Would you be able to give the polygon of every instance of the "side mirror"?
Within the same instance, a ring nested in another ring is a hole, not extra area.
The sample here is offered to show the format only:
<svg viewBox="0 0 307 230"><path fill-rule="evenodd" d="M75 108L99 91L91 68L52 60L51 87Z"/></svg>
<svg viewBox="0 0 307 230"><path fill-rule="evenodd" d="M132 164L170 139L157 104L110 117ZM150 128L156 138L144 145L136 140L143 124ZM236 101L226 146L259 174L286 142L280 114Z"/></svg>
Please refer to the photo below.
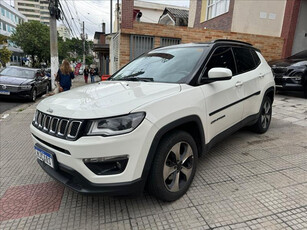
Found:
<svg viewBox="0 0 307 230"><path fill-rule="evenodd" d="M214 68L210 69L208 73L208 77L210 80L211 81L215 81L228 80L232 78L232 71L230 69L226 68Z"/></svg>

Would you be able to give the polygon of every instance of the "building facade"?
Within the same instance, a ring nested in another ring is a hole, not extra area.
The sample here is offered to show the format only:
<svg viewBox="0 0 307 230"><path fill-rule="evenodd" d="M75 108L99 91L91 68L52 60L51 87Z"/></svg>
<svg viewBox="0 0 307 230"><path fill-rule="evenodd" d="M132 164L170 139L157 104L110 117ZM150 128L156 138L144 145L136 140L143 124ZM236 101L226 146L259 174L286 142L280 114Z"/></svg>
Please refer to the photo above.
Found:
<svg viewBox="0 0 307 230"><path fill-rule="evenodd" d="M27 21L27 18L13 7L3 1L0 1L0 34L5 36L9 38L14 31L17 26L17 25L22 24L22 23ZM7 64L9 65L21 65L22 61L23 53L23 51L12 42L8 39L8 43L6 45L9 50L13 52L10 63ZM2 48L1 46L0 44L0 48Z"/></svg>
<svg viewBox="0 0 307 230"><path fill-rule="evenodd" d="M67 40L65 39L69 39L71 38L70 33L68 29L65 25L61 25L57 27L57 31L58 31L60 37L62 37L65 42Z"/></svg>
<svg viewBox="0 0 307 230"><path fill-rule="evenodd" d="M285 0L273 1L255 0L251 1L233 0L195 0L190 6L189 27L219 30L260 35L275 36L285 38L285 44L283 52L283 56L285 57L303 50L307 47L307 0Z"/></svg>
<svg viewBox="0 0 307 230"><path fill-rule="evenodd" d="M140 12L141 12L141 16L139 19L140 22L153 23L159 23L159 20L161 16L164 12L165 8L169 8L181 10L189 10L189 8L182 7L178 6L162 4L155 3L142 1L134 1L134 10L133 8L134 18ZM117 5L115 8L114 15L115 19L113 28L115 33L116 31L117 33L117 24L118 26L117 19ZM121 24L122 20L122 4L119 4L119 24Z"/></svg>
<svg viewBox="0 0 307 230"><path fill-rule="evenodd" d="M49 1L45 0L15 0L15 8L19 11L26 16L29 21L38 21L44 24L49 25L49 20L50 16L48 8L49 6Z"/></svg>

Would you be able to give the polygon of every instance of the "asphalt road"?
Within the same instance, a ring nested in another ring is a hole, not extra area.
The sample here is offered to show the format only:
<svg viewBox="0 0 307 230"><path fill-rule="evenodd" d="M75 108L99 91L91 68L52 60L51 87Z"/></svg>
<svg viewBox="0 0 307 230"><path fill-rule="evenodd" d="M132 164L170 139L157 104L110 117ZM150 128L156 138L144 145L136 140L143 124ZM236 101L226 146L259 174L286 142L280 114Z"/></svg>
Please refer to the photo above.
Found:
<svg viewBox="0 0 307 230"><path fill-rule="evenodd" d="M24 104L22 103L27 103L27 101L22 99L6 99L0 98L0 114L4 113L6 111L11 109L15 107Z"/></svg>

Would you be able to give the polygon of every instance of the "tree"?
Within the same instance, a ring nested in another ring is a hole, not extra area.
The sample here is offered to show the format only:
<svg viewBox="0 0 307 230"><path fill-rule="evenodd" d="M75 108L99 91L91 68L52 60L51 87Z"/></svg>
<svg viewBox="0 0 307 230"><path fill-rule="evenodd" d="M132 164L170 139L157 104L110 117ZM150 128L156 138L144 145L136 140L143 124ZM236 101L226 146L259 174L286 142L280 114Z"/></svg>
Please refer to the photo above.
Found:
<svg viewBox="0 0 307 230"><path fill-rule="evenodd" d="M37 21L29 21L31 22L26 22L17 26L10 39L15 42L18 46L22 48L25 54L31 56L34 66L39 66L39 63L36 64L35 58L36 56L39 62L43 62L49 63L50 57L50 36L49 27Z"/></svg>
<svg viewBox="0 0 307 230"><path fill-rule="evenodd" d="M2 45L2 48L0 50L0 64L5 67L6 65L10 60L11 54L12 56L12 51L8 50L6 46L5 47L5 43L7 43L7 37L3 35L0 35L0 45Z"/></svg>

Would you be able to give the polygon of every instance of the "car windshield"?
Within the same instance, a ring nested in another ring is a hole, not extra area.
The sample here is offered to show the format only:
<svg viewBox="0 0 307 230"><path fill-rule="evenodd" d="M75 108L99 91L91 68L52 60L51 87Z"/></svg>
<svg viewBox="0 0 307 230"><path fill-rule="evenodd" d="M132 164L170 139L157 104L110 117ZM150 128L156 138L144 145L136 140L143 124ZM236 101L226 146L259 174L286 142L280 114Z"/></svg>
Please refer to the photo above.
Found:
<svg viewBox="0 0 307 230"><path fill-rule="evenodd" d="M307 59L307 50L303 50L305 51L302 51L291 56L286 59Z"/></svg>
<svg viewBox="0 0 307 230"><path fill-rule="evenodd" d="M192 72L196 66L205 50L209 47L185 47L183 48L171 48L160 50L154 50L148 53L143 55L130 63L113 76L110 80L115 81L120 80L135 81L139 81L177 83L185 82L187 78Z"/></svg>
<svg viewBox="0 0 307 230"><path fill-rule="evenodd" d="M34 78L36 71L36 70L27 69L17 68L7 67L9 68L5 68L0 74L3 75L11 77L23 78L32 79Z"/></svg>

